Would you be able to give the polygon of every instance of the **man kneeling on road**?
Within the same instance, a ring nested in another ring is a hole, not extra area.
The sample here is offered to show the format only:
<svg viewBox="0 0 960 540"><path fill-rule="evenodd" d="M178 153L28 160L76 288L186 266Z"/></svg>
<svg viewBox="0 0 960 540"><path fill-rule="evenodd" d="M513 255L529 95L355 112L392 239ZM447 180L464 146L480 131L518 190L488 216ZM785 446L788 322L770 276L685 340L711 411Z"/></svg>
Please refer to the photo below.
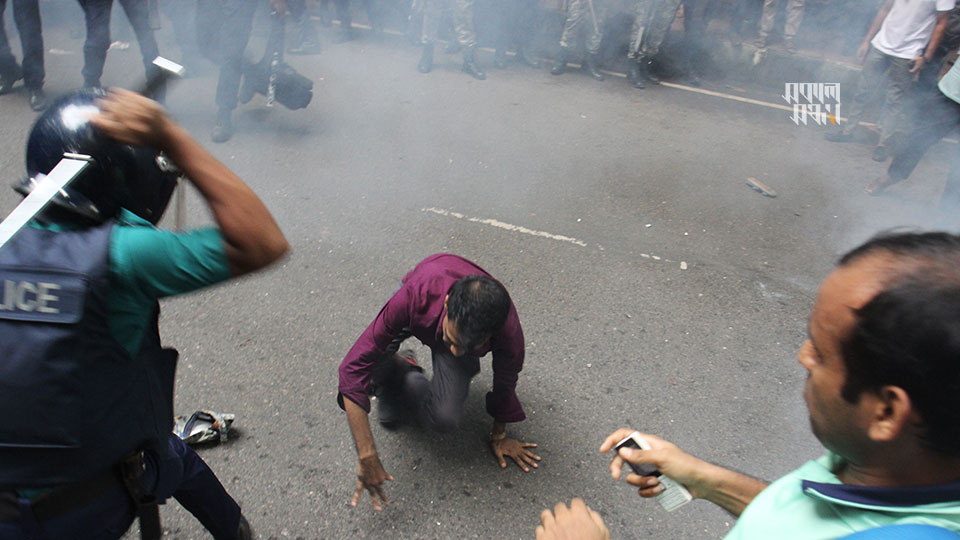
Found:
<svg viewBox="0 0 960 540"><path fill-rule="evenodd" d="M506 437L505 423L523 421L526 417L514 390L524 358L524 339L517 312L505 288L477 265L456 255L438 254L426 258L404 277L402 285L356 342L340 365L338 404L345 410L358 454L358 479L351 505L356 506L364 490L369 491L375 509L380 511L387 501L382 485L391 478L379 460L368 421L371 387L377 399L379 421L387 428L396 425L403 412L408 412L424 426L440 432L449 432L456 428L468 393L470 381L480 370L479 358L492 350L494 378L492 391L486 395L486 410L494 419L490 437L491 447L501 467L507 467L506 457L512 458L524 471L537 467L538 457L529 449L537 446ZM425 377L410 351L398 351L400 344L412 335L432 350L433 380Z"/></svg>
<svg viewBox="0 0 960 540"><path fill-rule="evenodd" d="M743 539L834 539L870 528L906 523L921 523L960 532L960 283L960 237L944 233L882 235L849 252L821 285L808 326L808 337L798 353L798 361L808 372L804 395L813 432L828 452L771 484L701 461L658 437L643 435L652 448L648 451L621 449L609 466L614 477L619 478L625 461L655 465L663 474L685 485L695 498L709 499L740 518L726 538ZM641 497L654 497L663 490L657 478L629 474L626 482L638 487ZM572 512L560 511L565 528L573 523L589 528L594 519L581 503ZM563 538L556 520L545 510L537 538ZM608 452L633 430L621 429L603 441L601 452ZM603 531L593 522L594 535L581 538L604 538Z"/></svg>

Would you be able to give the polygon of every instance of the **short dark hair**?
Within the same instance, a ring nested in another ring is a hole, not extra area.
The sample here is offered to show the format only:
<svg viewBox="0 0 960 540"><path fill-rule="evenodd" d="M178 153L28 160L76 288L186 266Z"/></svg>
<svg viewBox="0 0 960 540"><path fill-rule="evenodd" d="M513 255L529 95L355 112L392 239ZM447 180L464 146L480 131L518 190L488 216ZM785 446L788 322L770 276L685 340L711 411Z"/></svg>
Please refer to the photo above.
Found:
<svg viewBox="0 0 960 540"><path fill-rule="evenodd" d="M447 315L456 325L462 346L468 350L473 349L503 327L509 312L511 301L509 295L503 285L490 277L479 275L469 275L458 280L448 292Z"/></svg>
<svg viewBox="0 0 960 540"><path fill-rule="evenodd" d="M856 323L841 347L847 373L842 395L848 402L856 402L864 391L877 391L884 385L894 385L906 391L924 423L922 439L928 448L948 456L960 456L960 236L944 233L887 233L876 237L840 258L839 266L847 266L869 255L889 255L893 258L881 280L882 290L855 313Z"/></svg>

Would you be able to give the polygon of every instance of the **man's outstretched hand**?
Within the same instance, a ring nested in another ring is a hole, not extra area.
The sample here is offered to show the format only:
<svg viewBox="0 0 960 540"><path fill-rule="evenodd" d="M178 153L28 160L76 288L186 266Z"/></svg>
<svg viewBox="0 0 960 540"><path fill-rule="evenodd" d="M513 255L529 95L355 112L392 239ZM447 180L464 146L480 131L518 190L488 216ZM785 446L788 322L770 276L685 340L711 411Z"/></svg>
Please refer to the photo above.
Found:
<svg viewBox="0 0 960 540"><path fill-rule="evenodd" d="M569 509L562 502L556 505L553 514L548 510L544 510L541 515L541 524L536 529L536 540L610 540L610 534L598 513L587 507L582 499L576 498L571 501Z"/></svg>
<svg viewBox="0 0 960 540"><path fill-rule="evenodd" d="M369 457L360 458L358 462L358 477L357 486L351 501L351 506L356 507L365 489L370 494L373 506L376 511L381 511L383 505L389 504L383 488L384 481L392 481L393 477L386 472L381 463L378 456L375 454Z"/></svg>
<svg viewBox="0 0 960 540"><path fill-rule="evenodd" d="M536 444L523 442L513 439L505 438L500 440L491 441L491 448L501 468L507 468L507 463L506 458L509 457L520 467L526 472L529 472L530 467L539 468L536 462L541 460L541 458L528 449L533 448L537 448Z"/></svg>

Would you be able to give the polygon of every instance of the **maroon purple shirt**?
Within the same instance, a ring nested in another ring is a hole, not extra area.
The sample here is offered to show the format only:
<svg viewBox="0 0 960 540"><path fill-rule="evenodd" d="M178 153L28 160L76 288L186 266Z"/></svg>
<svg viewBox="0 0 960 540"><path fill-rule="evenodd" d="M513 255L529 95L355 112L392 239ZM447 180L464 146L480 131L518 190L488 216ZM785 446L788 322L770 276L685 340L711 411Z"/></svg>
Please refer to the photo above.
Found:
<svg viewBox="0 0 960 540"><path fill-rule="evenodd" d="M453 284L465 276L474 275L492 276L475 264L461 257L450 254L437 254L426 258L403 278L401 286L351 348L339 367L338 403L345 397L370 412L369 387L374 365L383 359L387 348L396 337L406 330L432 350L448 348L443 341L442 322L445 317L444 300ZM512 302L504 327L492 336L488 342L471 353L481 357L492 351L493 389L486 396L486 410L496 420L502 422L519 422L526 418L516 394L516 385L524 360L524 338L516 309Z"/></svg>

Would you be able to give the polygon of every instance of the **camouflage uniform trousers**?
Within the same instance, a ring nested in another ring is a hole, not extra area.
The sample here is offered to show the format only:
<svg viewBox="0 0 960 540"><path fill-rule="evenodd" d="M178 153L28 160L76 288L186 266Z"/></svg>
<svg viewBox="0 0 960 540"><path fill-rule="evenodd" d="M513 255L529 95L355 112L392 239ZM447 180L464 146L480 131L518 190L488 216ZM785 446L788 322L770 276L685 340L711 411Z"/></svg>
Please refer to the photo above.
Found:
<svg viewBox="0 0 960 540"><path fill-rule="evenodd" d="M804 12L805 0L787 0L785 28L783 35L785 39L792 40L795 36L804 16ZM759 33L759 37L765 41L773 28L776 14L780 0L764 0Z"/></svg>
<svg viewBox="0 0 960 540"><path fill-rule="evenodd" d="M416 0L414 4L414 11L422 6L423 16L423 25L421 39L422 45L431 45L437 41L439 33L439 27L444 10L450 8L450 3L454 3L454 27L458 44L470 49L476 46L477 42L473 24L474 0Z"/></svg>
<svg viewBox="0 0 960 540"><path fill-rule="evenodd" d="M635 16L628 51L628 58L636 58L641 55L650 58L656 56L664 39L672 24L681 0L637 0L635 7Z"/></svg>
<svg viewBox="0 0 960 540"><path fill-rule="evenodd" d="M603 36L602 31L602 26L605 19L605 6L603 0L570 0L567 9L566 20L560 42L561 47L572 49L576 43L579 32L585 25L587 34L585 45L588 54L598 54Z"/></svg>

